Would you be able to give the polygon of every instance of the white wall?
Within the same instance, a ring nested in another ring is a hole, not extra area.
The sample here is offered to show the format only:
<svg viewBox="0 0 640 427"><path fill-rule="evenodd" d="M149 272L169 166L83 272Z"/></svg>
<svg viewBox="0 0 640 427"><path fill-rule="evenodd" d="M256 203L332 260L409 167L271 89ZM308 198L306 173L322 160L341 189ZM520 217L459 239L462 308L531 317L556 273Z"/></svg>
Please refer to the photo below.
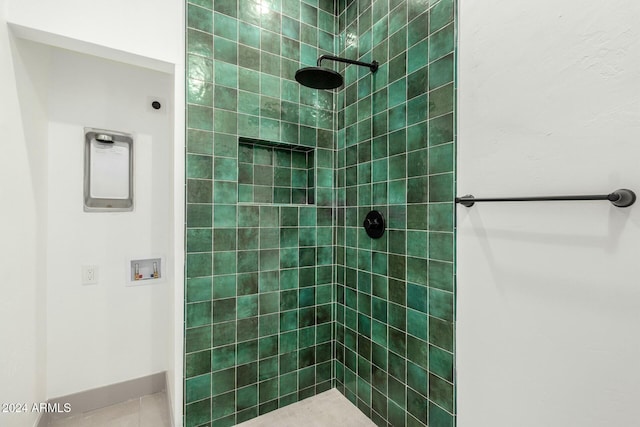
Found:
<svg viewBox="0 0 640 427"><path fill-rule="evenodd" d="M184 360L184 305L185 297L184 293L185 267L184 263L185 255L185 170L186 164L185 151L185 131L186 127L185 118L186 104L185 81L185 64L183 52L176 62L174 74L173 97L174 108L173 151L173 243L174 264L173 273L174 280L173 307L170 318L173 325L173 338L169 343L169 366L167 374L167 384L174 425L174 427L181 427L183 423L183 382L184 372L183 368ZM176 37L181 41L181 46L185 46L186 31L182 24ZM178 17L183 24L185 20L184 2Z"/></svg>
<svg viewBox="0 0 640 427"><path fill-rule="evenodd" d="M640 323L640 203L622 210L602 201L511 204L478 204L471 208L458 207L457 276L457 382L459 427L495 426L500 427L632 426L640 420L640 341L637 334ZM640 4L634 0L618 0L607 3L577 0L522 2L491 0L459 2L458 195L470 193L477 197L528 195L605 194L625 186L640 193Z"/></svg>
<svg viewBox="0 0 640 427"><path fill-rule="evenodd" d="M34 38L43 37L54 44L94 54L105 55L105 48L121 52L124 58L145 57L172 64L179 63L183 49L181 38L183 23L180 17L183 6L182 2L174 0L59 0L53 1L31 0L6 0L8 5L8 21L22 28Z"/></svg>
<svg viewBox="0 0 640 427"><path fill-rule="evenodd" d="M46 145L41 137L46 132L45 103L40 96L44 81L42 71L46 71L46 59L37 52L33 55L20 55L16 43L10 36L5 25L4 0L0 0L0 130L2 136L0 162L0 199L3 203L0 215L0 334L2 341L0 348L0 402L30 403L45 401L45 383L44 379L45 353L43 275L44 211L47 202L43 197L46 192ZM6 414L0 412L0 425L9 427L31 425L36 421L37 413ZM36 64L34 72L28 73L26 69L28 64Z"/></svg>
<svg viewBox="0 0 640 427"><path fill-rule="evenodd" d="M8 206L20 206L19 210L3 212L0 271L3 294L0 317L4 337L15 344L0 350L0 396L4 402L16 400L31 402L167 369L169 393L176 425L181 425L182 408L184 161L184 2L173 0L60 1L52 3L35 0L0 0L0 91L2 102L1 129L6 140L0 166L3 176L0 195ZM82 158L74 146L81 138L83 125L130 131L135 133L137 162L136 211L123 221L124 214L80 215L78 211ZM127 257L151 254L165 254L170 268L161 288L124 289L124 261ZM101 284L93 288L79 286L79 269L81 264L96 264L100 266ZM171 109L151 119L146 108L148 94L164 96ZM39 43L90 55L86 56L56 51L50 73L48 48ZM4 21L8 22L15 37L10 38ZM14 419L20 425L24 425L25 416ZM161 77L148 69L168 73ZM54 92L50 105L46 96ZM36 414L27 417L30 424Z"/></svg>
<svg viewBox="0 0 640 427"><path fill-rule="evenodd" d="M49 187L47 287L47 305L48 397L55 397L168 370L168 346L171 336L171 317L173 280L171 269L164 272L166 279L163 283L126 288L126 261L141 257L168 256L166 267L172 268L172 137L172 76L68 51L53 48L49 86L48 183ZM132 133L134 137L134 211L122 213L83 213L84 126ZM81 265L97 265L99 269L99 285L81 285ZM159 112L149 107L151 97L167 100Z"/></svg>

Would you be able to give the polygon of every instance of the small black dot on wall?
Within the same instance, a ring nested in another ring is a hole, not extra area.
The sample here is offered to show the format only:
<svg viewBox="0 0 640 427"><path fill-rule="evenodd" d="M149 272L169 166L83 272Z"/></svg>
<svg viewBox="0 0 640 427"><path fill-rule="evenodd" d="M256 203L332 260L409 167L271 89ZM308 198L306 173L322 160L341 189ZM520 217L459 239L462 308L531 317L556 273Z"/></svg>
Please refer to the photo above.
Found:
<svg viewBox="0 0 640 427"><path fill-rule="evenodd" d="M161 107L161 103L157 101L153 101L151 105L155 110L159 110Z"/></svg>

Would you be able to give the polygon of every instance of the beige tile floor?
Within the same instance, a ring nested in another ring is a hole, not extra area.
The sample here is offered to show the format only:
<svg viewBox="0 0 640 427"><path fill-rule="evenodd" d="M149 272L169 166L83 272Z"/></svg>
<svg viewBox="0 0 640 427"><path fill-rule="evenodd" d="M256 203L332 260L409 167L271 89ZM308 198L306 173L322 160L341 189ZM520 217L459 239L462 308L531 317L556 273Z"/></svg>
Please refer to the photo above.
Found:
<svg viewBox="0 0 640 427"><path fill-rule="evenodd" d="M64 418L54 419L49 423L49 427L171 427L170 418L166 393L162 392L156 394L145 396L118 404L73 416Z"/></svg>
<svg viewBox="0 0 640 427"><path fill-rule="evenodd" d="M375 427L374 423L358 410L351 402L335 389L331 389L315 396L271 412L238 425L240 427L333 427L338 426L361 427ZM166 393L158 393L97 410L70 417L54 420L48 425L52 427L171 427L166 397Z"/></svg>
<svg viewBox="0 0 640 427"><path fill-rule="evenodd" d="M354 406L348 399L335 389L331 389L315 396L287 406L237 425L240 427L333 427L338 426L361 427L375 427L374 423Z"/></svg>

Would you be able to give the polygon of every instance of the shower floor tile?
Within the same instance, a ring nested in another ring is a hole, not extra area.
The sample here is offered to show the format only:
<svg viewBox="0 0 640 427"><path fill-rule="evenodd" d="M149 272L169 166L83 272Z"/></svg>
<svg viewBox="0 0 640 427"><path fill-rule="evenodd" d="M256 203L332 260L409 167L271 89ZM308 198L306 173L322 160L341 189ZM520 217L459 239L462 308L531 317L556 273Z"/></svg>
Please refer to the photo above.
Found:
<svg viewBox="0 0 640 427"><path fill-rule="evenodd" d="M242 423L238 427L331 427L339 426L360 427L375 427L376 425L335 388L325 392Z"/></svg>
<svg viewBox="0 0 640 427"><path fill-rule="evenodd" d="M161 392L107 407L65 418L54 419L49 423L49 427L171 427L167 397L165 392Z"/></svg>

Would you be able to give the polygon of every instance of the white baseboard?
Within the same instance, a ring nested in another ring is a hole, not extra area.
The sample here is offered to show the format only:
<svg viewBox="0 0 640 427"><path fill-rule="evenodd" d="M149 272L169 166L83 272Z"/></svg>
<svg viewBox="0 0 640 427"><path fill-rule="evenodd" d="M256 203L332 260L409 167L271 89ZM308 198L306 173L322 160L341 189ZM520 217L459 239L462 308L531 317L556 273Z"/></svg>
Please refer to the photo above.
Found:
<svg viewBox="0 0 640 427"><path fill-rule="evenodd" d="M105 386L68 395L50 399L46 402L52 404L57 404L62 408L66 403L72 407L70 412L61 414L41 413L34 427L47 427L51 420L55 419L71 417L71 416L120 403L147 395L165 391L167 387L166 372L162 372L152 375Z"/></svg>

